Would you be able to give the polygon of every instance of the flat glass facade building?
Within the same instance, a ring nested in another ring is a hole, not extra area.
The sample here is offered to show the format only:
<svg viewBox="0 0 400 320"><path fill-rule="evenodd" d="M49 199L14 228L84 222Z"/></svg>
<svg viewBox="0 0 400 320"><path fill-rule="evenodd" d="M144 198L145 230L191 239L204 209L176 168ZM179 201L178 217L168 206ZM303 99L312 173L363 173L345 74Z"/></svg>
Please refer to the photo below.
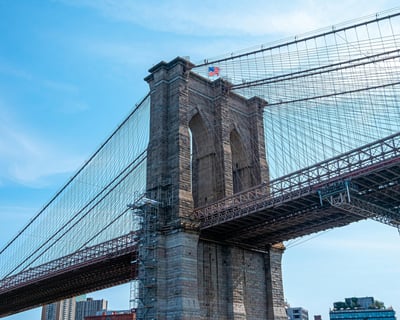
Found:
<svg viewBox="0 0 400 320"><path fill-rule="evenodd" d="M368 297L358 298L355 297L351 298L346 298L344 302L335 302L334 307L330 312L330 320L396 320L395 311L391 308L386 308L382 302L374 300L374 297Z"/></svg>
<svg viewBox="0 0 400 320"><path fill-rule="evenodd" d="M329 316L330 320L369 320L396 320L396 314L394 310L390 309L368 309L364 310L348 310L330 311Z"/></svg>
<svg viewBox="0 0 400 320"><path fill-rule="evenodd" d="M330 320L352 320L356 319L363 320L396 320L395 311L391 309L368 309L364 310L348 310L330 311Z"/></svg>

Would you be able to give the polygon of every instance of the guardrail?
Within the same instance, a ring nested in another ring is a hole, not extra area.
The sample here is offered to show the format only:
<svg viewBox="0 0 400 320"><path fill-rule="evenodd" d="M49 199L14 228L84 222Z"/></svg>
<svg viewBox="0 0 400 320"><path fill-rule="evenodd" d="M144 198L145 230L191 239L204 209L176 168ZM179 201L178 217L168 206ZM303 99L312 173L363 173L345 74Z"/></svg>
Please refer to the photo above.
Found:
<svg viewBox="0 0 400 320"><path fill-rule="evenodd" d="M56 274L61 273L79 266L87 265L102 259L107 258L117 257L131 251L137 246L137 234L133 232L128 234L94 246L88 247L58 259L56 259L42 265L28 269L19 273L0 280L0 294L18 286L23 283L25 285L31 282L37 281L40 279L47 278Z"/></svg>
<svg viewBox="0 0 400 320"><path fill-rule="evenodd" d="M201 221L201 228L204 229L233 219L247 214L249 206L259 206L260 209L279 203L294 199L310 193L315 192L324 185L328 184L340 179L351 179L352 177L361 175L365 173L400 161L400 132L387 137L314 165L300 170L271 181L269 184L265 183L248 190L222 199L214 203L194 210L194 216Z"/></svg>

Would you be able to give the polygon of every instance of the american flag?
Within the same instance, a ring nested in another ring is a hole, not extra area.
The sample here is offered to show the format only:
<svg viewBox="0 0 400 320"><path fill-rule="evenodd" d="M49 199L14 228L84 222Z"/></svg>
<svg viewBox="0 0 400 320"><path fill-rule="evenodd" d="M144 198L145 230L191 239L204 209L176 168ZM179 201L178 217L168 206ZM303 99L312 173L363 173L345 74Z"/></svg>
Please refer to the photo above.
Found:
<svg viewBox="0 0 400 320"><path fill-rule="evenodd" d="M220 70L220 68L218 67L208 67L208 75L211 76L219 76Z"/></svg>

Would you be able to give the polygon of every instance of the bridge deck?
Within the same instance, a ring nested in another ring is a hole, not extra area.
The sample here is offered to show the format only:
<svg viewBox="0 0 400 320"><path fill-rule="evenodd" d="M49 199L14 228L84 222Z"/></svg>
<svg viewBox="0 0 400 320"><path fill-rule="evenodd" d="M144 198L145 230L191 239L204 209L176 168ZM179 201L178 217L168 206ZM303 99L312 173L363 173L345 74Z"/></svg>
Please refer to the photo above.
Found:
<svg viewBox="0 0 400 320"><path fill-rule="evenodd" d="M271 198L266 196L244 204L230 207L226 210L218 213L213 217L208 217L209 221L203 218L202 237L223 241L229 241L260 249L270 244L292 239L331 228L343 226L367 217L350 213L343 209L335 207L326 202L321 205L318 188L323 188L323 184L313 187L288 193L282 198ZM352 191L351 195L377 206L381 207L395 213L399 213L400 199L400 158L397 163L352 178L352 183L358 187L358 192ZM349 176L342 176L338 181L347 179ZM210 221L218 222L213 225Z"/></svg>
<svg viewBox="0 0 400 320"><path fill-rule="evenodd" d="M91 292L130 281L136 277L136 265L130 262L136 258L137 250L137 243L133 234L129 234L92 247L86 248L68 256L55 260L43 265L29 269L18 274L4 279L0 281L0 316L6 316L42 305L77 295Z"/></svg>
<svg viewBox="0 0 400 320"><path fill-rule="evenodd" d="M390 225L400 227L400 134L396 134L390 137L355 150L341 156L287 176L272 182L270 186L262 185L248 191L221 200L207 207L200 208L194 211L197 217L201 222L202 238L238 243L252 248L263 249L268 245L336 227L340 227L365 218L372 218ZM332 205L328 199L322 199L319 192L343 181L348 181L352 187L348 194L349 198L353 198L353 202L362 202L364 209L355 210L351 202L344 206Z"/></svg>
<svg viewBox="0 0 400 320"><path fill-rule="evenodd" d="M311 167L273 181L268 185L262 185L249 190L224 199L207 207L196 209L193 214L201 221L200 234L202 238L235 243L255 249L264 249L271 244L295 238L315 232L345 225L361 219L370 218L398 227L400 222L400 133L394 135ZM8 277L0 281L0 315L4 316L75 295L85 293L126 282L137 277L137 265L131 262L137 258L137 234L131 233L98 245L81 250L72 254ZM336 202L343 196L348 200Z"/></svg>

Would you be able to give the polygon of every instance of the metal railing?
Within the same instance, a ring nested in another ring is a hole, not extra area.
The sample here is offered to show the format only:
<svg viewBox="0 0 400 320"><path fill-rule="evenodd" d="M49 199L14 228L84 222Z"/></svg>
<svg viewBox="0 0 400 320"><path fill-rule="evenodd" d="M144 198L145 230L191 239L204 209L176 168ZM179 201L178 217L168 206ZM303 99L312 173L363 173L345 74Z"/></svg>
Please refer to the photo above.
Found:
<svg viewBox="0 0 400 320"><path fill-rule="evenodd" d="M400 132L385 138L363 146L338 156L284 176L280 178L273 180L269 184L265 183L245 191L220 200L210 205L198 208L194 210L194 216L201 221L201 228L204 229L245 215L256 207L260 209L266 208L273 205L295 199L310 193L315 192L323 186L339 179L351 179L352 177L361 175L365 173L400 161Z"/></svg>
<svg viewBox="0 0 400 320"><path fill-rule="evenodd" d="M25 285L57 274L62 273L80 266L91 264L106 257L110 258L122 255L132 251L137 245L137 234L134 232L128 234L111 240L97 245L85 248L76 252L33 268L28 269L17 274L3 279L0 282L0 293L5 292L22 284Z"/></svg>

